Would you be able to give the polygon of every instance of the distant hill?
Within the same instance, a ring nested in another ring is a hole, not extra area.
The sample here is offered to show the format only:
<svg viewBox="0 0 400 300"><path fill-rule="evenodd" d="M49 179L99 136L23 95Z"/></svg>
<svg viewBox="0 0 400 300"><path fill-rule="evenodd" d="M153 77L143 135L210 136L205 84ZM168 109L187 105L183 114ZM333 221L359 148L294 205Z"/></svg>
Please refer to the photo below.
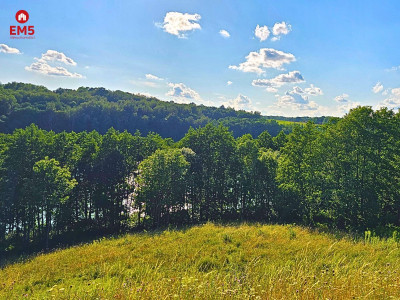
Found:
<svg viewBox="0 0 400 300"><path fill-rule="evenodd" d="M294 123L312 121L317 124L322 124L328 122L330 117L321 117L315 118L303 117L291 118L276 116L263 116L258 112L237 111L231 108L219 107L208 107L203 105L189 104L179 104L172 101L168 102L152 97L120 91L111 91L104 88L95 88L81 87L76 90L60 88L52 91L43 86L13 82L5 84L0 84L0 132L9 133L18 128L24 128L32 123L37 124L40 128L57 132L64 131L74 131L78 132L96 130L101 133L105 133L111 126L120 131L126 130L133 133L138 130L143 134L150 132L157 132L164 138L168 137L178 140L183 137L190 127L196 128L210 123L222 123L233 131L235 138L249 132L255 137L267 129L273 137L283 130L287 132L291 131Z"/></svg>

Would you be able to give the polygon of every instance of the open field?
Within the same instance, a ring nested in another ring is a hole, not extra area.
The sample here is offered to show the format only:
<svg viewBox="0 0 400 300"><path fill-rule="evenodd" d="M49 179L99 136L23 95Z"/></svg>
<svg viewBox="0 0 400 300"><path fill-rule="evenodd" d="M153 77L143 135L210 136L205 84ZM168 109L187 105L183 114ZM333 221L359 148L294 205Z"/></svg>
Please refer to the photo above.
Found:
<svg viewBox="0 0 400 300"><path fill-rule="evenodd" d="M276 120L277 123L281 125L286 125L290 126L299 125L303 125L307 122L298 122L292 121L280 120Z"/></svg>
<svg viewBox="0 0 400 300"><path fill-rule="evenodd" d="M400 297L400 250L393 240L373 240L368 243L352 241L346 238L337 239L326 234L316 233L300 227L272 225L256 225L222 226L209 224L182 231L165 231L159 234L149 233L126 235L116 239L105 239L89 244L38 256L27 262L11 265L0 271L0 299L20 299L25 296L31 299L132 299L222 299L359 299L384 299Z"/></svg>

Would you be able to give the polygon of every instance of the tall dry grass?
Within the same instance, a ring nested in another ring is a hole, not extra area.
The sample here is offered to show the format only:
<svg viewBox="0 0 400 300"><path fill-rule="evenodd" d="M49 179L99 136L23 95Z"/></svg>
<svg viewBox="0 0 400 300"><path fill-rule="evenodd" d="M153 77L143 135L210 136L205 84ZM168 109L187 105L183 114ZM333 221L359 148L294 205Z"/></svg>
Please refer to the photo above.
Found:
<svg viewBox="0 0 400 300"><path fill-rule="evenodd" d="M28 262L11 265L0 271L0 299L20 299L26 297L31 299L218 299L379 299L400 298L400 250L394 240L374 240L368 243L334 238L326 234L315 233L303 228L290 226L262 225L219 226L208 224L203 226L193 227L185 231L166 231L159 234L139 234L127 235L117 239L105 239L86 245L37 256Z"/></svg>

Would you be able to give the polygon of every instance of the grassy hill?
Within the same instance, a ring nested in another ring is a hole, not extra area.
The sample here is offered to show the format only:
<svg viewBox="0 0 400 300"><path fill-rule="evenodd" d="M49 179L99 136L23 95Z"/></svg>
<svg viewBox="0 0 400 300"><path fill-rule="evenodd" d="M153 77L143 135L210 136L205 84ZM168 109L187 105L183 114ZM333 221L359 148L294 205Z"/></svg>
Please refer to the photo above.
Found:
<svg viewBox="0 0 400 300"><path fill-rule="evenodd" d="M384 299L400 297L400 250L394 240L353 241L347 238L337 238L298 227L270 225L219 226L209 224L182 231L169 231L128 235L113 239L104 239L88 244L37 256L27 262L10 265L0 271L0 299L21 299L25 296L32 299L131 299L143 298L148 299L304 299L316 298L323 299L349 299L353 298Z"/></svg>

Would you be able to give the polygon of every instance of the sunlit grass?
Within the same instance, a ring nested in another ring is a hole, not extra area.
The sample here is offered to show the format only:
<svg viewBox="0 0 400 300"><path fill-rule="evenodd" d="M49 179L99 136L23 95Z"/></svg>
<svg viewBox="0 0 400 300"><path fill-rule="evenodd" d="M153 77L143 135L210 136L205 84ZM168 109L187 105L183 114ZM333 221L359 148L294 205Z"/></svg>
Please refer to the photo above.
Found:
<svg viewBox="0 0 400 300"><path fill-rule="evenodd" d="M294 121L280 120L276 120L277 123L281 125L303 125L307 123L305 122L298 122Z"/></svg>
<svg viewBox="0 0 400 300"><path fill-rule="evenodd" d="M29 262L11 265L0 271L0 299L19 299L25 297L32 299L44 299L48 298L65 299L207 299L345 299L359 298L376 299L400 298L400 251L395 241L374 239L371 243L355 242L345 238L336 239L326 234L315 233L300 227L268 225L219 226L209 224L182 231L166 231L156 235L150 233L127 235L117 239L105 239L86 245L37 256Z"/></svg>

